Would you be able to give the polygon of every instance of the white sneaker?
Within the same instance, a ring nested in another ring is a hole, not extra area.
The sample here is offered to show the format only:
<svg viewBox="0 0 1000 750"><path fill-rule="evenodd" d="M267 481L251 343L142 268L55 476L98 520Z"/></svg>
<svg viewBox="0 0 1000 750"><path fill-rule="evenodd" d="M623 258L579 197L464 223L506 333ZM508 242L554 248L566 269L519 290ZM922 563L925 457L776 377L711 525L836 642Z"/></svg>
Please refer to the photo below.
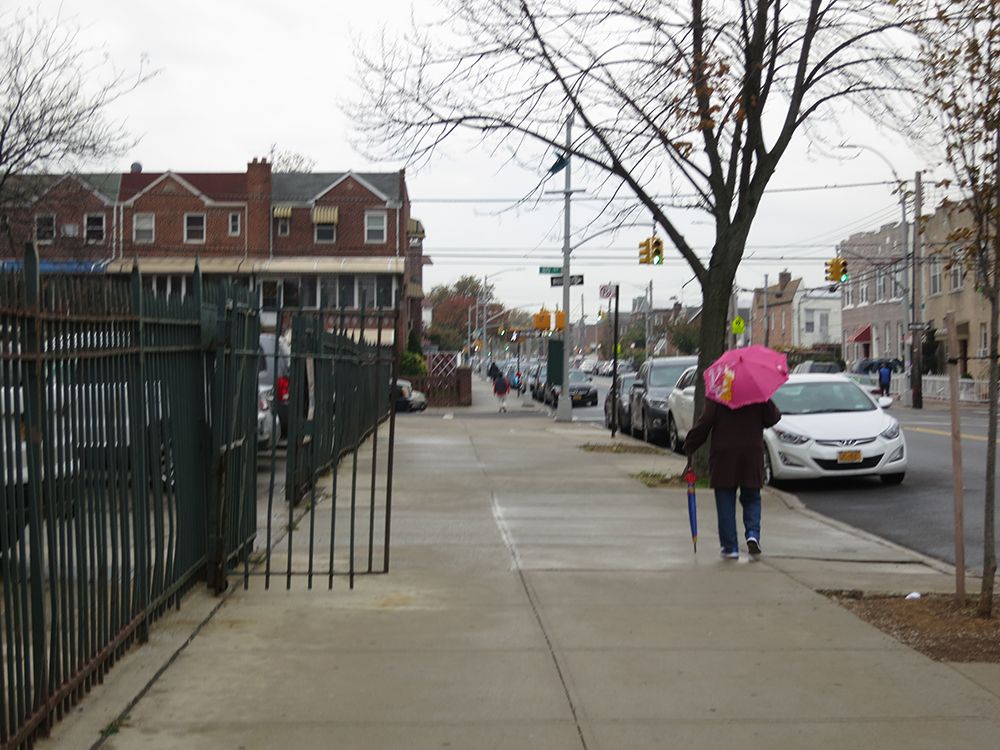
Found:
<svg viewBox="0 0 1000 750"><path fill-rule="evenodd" d="M724 549L720 552L722 559L739 559L739 554L738 550L736 551L728 551Z"/></svg>
<svg viewBox="0 0 1000 750"><path fill-rule="evenodd" d="M762 550L759 543L757 539L753 537L749 537L746 541L748 550L751 556L758 556L762 554Z"/></svg>

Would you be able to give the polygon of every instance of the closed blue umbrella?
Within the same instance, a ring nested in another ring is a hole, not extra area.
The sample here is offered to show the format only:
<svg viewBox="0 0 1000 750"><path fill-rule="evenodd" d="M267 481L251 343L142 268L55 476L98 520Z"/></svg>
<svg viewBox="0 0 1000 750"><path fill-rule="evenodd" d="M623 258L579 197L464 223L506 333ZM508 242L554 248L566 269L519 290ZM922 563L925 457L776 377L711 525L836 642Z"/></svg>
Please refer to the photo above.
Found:
<svg viewBox="0 0 1000 750"><path fill-rule="evenodd" d="M695 483L697 478L695 472L689 466L684 476L687 484L688 512L693 545L695 554L697 553L697 541L698 537L696 495Z"/></svg>

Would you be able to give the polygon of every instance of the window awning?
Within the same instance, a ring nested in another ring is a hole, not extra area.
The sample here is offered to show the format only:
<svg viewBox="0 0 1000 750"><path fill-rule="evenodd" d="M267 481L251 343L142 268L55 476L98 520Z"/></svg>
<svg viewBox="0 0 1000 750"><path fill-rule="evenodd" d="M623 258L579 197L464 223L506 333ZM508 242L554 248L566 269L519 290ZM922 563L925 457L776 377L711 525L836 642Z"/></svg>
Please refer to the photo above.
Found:
<svg viewBox="0 0 1000 750"><path fill-rule="evenodd" d="M338 206L314 206L312 210L312 220L314 224L337 224L338 220Z"/></svg>
<svg viewBox="0 0 1000 750"><path fill-rule="evenodd" d="M855 331L848 339L848 343L871 343L871 324L866 324L858 327Z"/></svg>
<svg viewBox="0 0 1000 750"><path fill-rule="evenodd" d="M287 204L273 206L273 214L274 218L283 219L290 219L292 215L292 206Z"/></svg>

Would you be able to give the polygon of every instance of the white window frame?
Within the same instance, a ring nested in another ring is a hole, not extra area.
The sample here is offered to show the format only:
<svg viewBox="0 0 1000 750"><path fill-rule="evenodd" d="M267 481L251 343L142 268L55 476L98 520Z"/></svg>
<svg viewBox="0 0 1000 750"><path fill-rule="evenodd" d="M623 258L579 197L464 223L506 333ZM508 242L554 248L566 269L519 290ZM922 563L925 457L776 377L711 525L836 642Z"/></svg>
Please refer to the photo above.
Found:
<svg viewBox="0 0 1000 750"><path fill-rule="evenodd" d="M854 295L855 281L849 281L844 287L844 307L853 307L854 303Z"/></svg>
<svg viewBox="0 0 1000 750"><path fill-rule="evenodd" d="M228 236L233 237L240 236L242 227L241 214L239 211L229 212L228 219Z"/></svg>
<svg viewBox="0 0 1000 750"><path fill-rule="evenodd" d="M106 224L107 222L105 213L85 213L84 218L83 227L85 244L104 244L107 236ZM100 227L101 235L100 239L91 239L89 236L89 222L91 218L95 218L100 219Z"/></svg>
<svg viewBox="0 0 1000 750"><path fill-rule="evenodd" d="M337 240L337 225L334 223L318 223L314 225L314 242L317 244L334 244ZM332 228L332 238L322 239L320 237L320 227L328 228Z"/></svg>
<svg viewBox="0 0 1000 750"><path fill-rule="evenodd" d="M385 244L388 240L388 212L384 210L371 210L365 212L364 220L365 222L365 244ZM382 223L381 228L371 226L371 220L377 217L381 217ZM370 238L370 233L380 230L381 230L381 239Z"/></svg>
<svg viewBox="0 0 1000 750"><path fill-rule="evenodd" d="M988 327L987 323L980 323L979 334L979 351L978 356L983 357L988 356L989 350L989 344Z"/></svg>
<svg viewBox="0 0 1000 750"><path fill-rule="evenodd" d="M952 292L958 292L964 289L964 269L960 257L953 257L952 261L952 265L950 269L950 288Z"/></svg>
<svg viewBox="0 0 1000 750"><path fill-rule="evenodd" d="M139 213L135 213L133 217L133 244L153 244L156 240L156 217L155 213L149 212L143 212ZM144 227L142 231L150 231L149 239L138 239L140 219L149 219L149 224L148 228Z"/></svg>
<svg viewBox="0 0 1000 750"><path fill-rule="evenodd" d="M891 278L891 298L894 300L900 300L903 296L903 267L899 264L894 264L892 267Z"/></svg>
<svg viewBox="0 0 1000 750"><path fill-rule="evenodd" d="M879 302L885 301L887 297L887 275L884 269L878 268L875 273L876 285L876 301Z"/></svg>
<svg viewBox="0 0 1000 750"><path fill-rule="evenodd" d="M859 282L859 296L858 305L865 305L869 303L870 285L869 274L865 273L860 275Z"/></svg>
<svg viewBox="0 0 1000 750"><path fill-rule="evenodd" d="M938 295L942 293L942 272L940 255L933 255L930 259L928 271L929 277L928 289L930 295Z"/></svg>
<svg viewBox="0 0 1000 750"><path fill-rule="evenodd" d="M813 309L804 309L804 333L811 334L815 332L816 324L816 311Z"/></svg>
<svg viewBox="0 0 1000 750"><path fill-rule="evenodd" d="M291 219L287 217L281 217L277 219L276 234L280 237L286 237L290 236L290 229Z"/></svg>
<svg viewBox="0 0 1000 750"><path fill-rule="evenodd" d="M890 356L894 354L894 347L892 346L891 327L890 323L886 322L884 325L884 339L883 344L886 350L886 355Z"/></svg>
<svg viewBox="0 0 1000 750"><path fill-rule="evenodd" d="M50 244L55 240L57 231L56 216L54 213L35 214L33 225L33 234L35 242L39 244ZM47 239L43 239L39 237L39 220L46 219L51 220L51 236Z"/></svg>
<svg viewBox="0 0 1000 750"><path fill-rule="evenodd" d="M207 217L205 213L201 212L184 213L184 238L183 240L185 244L205 244L207 235ZM196 239L191 238L190 233L189 220L200 217L202 222L201 227L201 239Z"/></svg>

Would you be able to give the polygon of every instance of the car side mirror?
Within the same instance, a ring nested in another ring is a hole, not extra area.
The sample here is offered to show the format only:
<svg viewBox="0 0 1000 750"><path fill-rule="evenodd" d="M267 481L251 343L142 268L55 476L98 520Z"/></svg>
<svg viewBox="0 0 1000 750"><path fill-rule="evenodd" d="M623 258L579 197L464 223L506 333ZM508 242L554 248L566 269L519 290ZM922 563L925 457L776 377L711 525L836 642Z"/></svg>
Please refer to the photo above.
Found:
<svg viewBox="0 0 1000 750"><path fill-rule="evenodd" d="M894 401L893 397L885 396L880 396L877 401L880 408L885 409L890 408Z"/></svg>

